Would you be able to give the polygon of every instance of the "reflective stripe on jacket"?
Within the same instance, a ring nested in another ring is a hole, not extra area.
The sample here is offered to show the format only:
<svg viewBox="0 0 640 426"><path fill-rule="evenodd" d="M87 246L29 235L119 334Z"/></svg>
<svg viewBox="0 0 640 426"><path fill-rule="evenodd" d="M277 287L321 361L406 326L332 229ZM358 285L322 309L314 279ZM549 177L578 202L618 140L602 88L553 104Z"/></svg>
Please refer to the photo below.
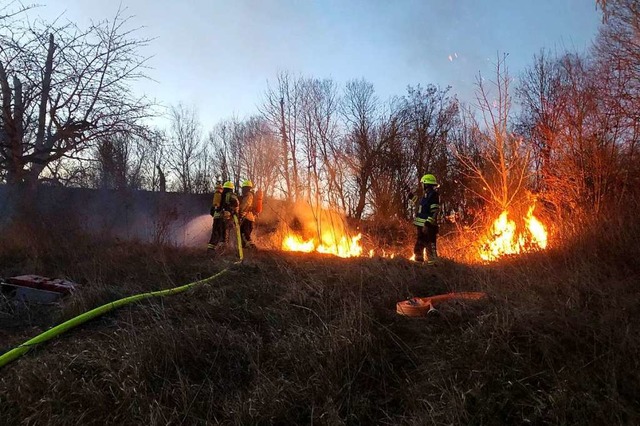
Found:
<svg viewBox="0 0 640 426"><path fill-rule="evenodd" d="M418 208L413 224L422 228L427 222L435 225L437 224L436 219L439 208L439 194L434 189L430 189L421 199Z"/></svg>

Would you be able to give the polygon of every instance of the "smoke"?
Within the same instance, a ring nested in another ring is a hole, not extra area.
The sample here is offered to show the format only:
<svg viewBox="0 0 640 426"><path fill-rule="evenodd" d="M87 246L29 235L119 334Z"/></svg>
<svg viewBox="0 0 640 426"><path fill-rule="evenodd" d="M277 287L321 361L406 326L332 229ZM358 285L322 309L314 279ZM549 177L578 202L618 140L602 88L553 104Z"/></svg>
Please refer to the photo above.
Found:
<svg viewBox="0 0 640 426"><path fill-rule="evenodd" d="M336 211L317 206L313 206L308 203L301 202L297 202L289 208L281 229L284 233L293 232L300 235L305 239L315 238L319 239L325 233L330 232L338 238L344 235L351 236L345 217Z"/></svg>
<svg viewBox="0 0 640 426"><path fill-rule="evenodd" d="M0 229L6 230L14 220L18 219L36 224L47 224L48 228L66 238L82 233L103 240L111 239L183 246L200 246L206 244L211 228L211 218L208 214L211 199L209 194L200 195L138 191L95 190L91 189L39 186L34 193L28 194L22 188L3 185L0 189ZM18 202L22 205L19 218L17 207Z"/></svg>

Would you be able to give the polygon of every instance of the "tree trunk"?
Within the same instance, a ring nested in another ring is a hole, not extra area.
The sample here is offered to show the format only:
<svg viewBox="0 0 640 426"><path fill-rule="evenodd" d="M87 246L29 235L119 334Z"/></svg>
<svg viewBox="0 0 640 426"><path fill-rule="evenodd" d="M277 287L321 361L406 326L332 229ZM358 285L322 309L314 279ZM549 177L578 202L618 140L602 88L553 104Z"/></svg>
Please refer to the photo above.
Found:
<svg viewBox="0 0 640 426"><path fill-rule="evenodd" d="M280 98L280 114L281 124L280 128L282 145L283 169L287 193L286 197L290 202L292 199L292 191L289 170L288 151L289 153L288 143L288 139L286 127L284 107L284 98Z"/></svg>
<svg viewBox="0 0 640 426"><path fill-rule="evenodd" d="M47 114L47 104L51 87L51 79L53 67L53 57L55 49L54 38L53 34L49 35L49 43L42 84L42 89L38 111L38 124L36 136L34 155L36 162L33 162L27 178L27 181L31 187L35 185L40 174L45 167L45 158L47 154L53 146L53 138L49 135L45 135L46 120Z"/></svg>
<svg viewBox="0 0 640 426"><path fill-rule="evenodd" d="M8 77L5 69L0 62L0 91L2 94L2 113L0 113L3 144L6 148L2 150L7 164L7 181L10 183L18 183L22 181L23 170L22 155L23 146L22 143L22 132L18 129L22 128L22 93L21 86L14 77L15 94L13 96L8 81ZM15 95L19 95L21 99L15 99L16 110L12 111L12 100ZM18 117L20 120L20 125L15 124Z"/></svg>
<svg viewBox="0 0 640 426"><path fill-rule="evenodd" d="M354 213L354 217L359 220L363 218L362 217L366 203L366 198L368 186L369 176L362 174L359 178L358 187L358 203L356 209Z"/></svg>

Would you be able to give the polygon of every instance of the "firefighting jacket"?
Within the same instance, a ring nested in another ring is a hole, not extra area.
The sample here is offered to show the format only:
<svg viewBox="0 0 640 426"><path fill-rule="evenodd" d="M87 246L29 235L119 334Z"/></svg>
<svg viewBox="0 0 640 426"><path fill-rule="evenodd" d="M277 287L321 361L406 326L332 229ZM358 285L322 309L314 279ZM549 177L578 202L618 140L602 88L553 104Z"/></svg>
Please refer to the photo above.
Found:
<svg viewBox="0 0 640 426"><path fill-rule="evenodd" d="M234 193L232 189L226 188L223 190L220 209L222 213L227 212L234 214L238 213L239 202L237 197Z"/></svg>
<svg viewBox="0 0 640 426"><path fill-rule="evenodd" d="M241 197L239 211L239 216L244 219L254 222L255 221L254 208L254 194L253 190L251 190Z"/></svg>
<svg viewBox="0 0 640 426"><path fill-rule="evenodd" d="M427 223L431 225L437 226L436 217L440 207L439 204L439 195L435 189L429 189L427 193L421 198L413 224L419 227L424 227Z"/></svg>

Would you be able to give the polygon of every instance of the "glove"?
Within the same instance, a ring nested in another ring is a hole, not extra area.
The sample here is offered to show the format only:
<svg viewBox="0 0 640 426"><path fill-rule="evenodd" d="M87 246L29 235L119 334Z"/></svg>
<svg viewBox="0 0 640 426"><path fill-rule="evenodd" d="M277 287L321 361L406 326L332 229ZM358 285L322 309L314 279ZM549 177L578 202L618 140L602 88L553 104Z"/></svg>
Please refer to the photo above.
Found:
<svg viewBox="0 0 640 426"><path fill-rule="evenodd" d="M212 206L210 209L210 215L213 216L215 215L215 208Z"/></svg>

